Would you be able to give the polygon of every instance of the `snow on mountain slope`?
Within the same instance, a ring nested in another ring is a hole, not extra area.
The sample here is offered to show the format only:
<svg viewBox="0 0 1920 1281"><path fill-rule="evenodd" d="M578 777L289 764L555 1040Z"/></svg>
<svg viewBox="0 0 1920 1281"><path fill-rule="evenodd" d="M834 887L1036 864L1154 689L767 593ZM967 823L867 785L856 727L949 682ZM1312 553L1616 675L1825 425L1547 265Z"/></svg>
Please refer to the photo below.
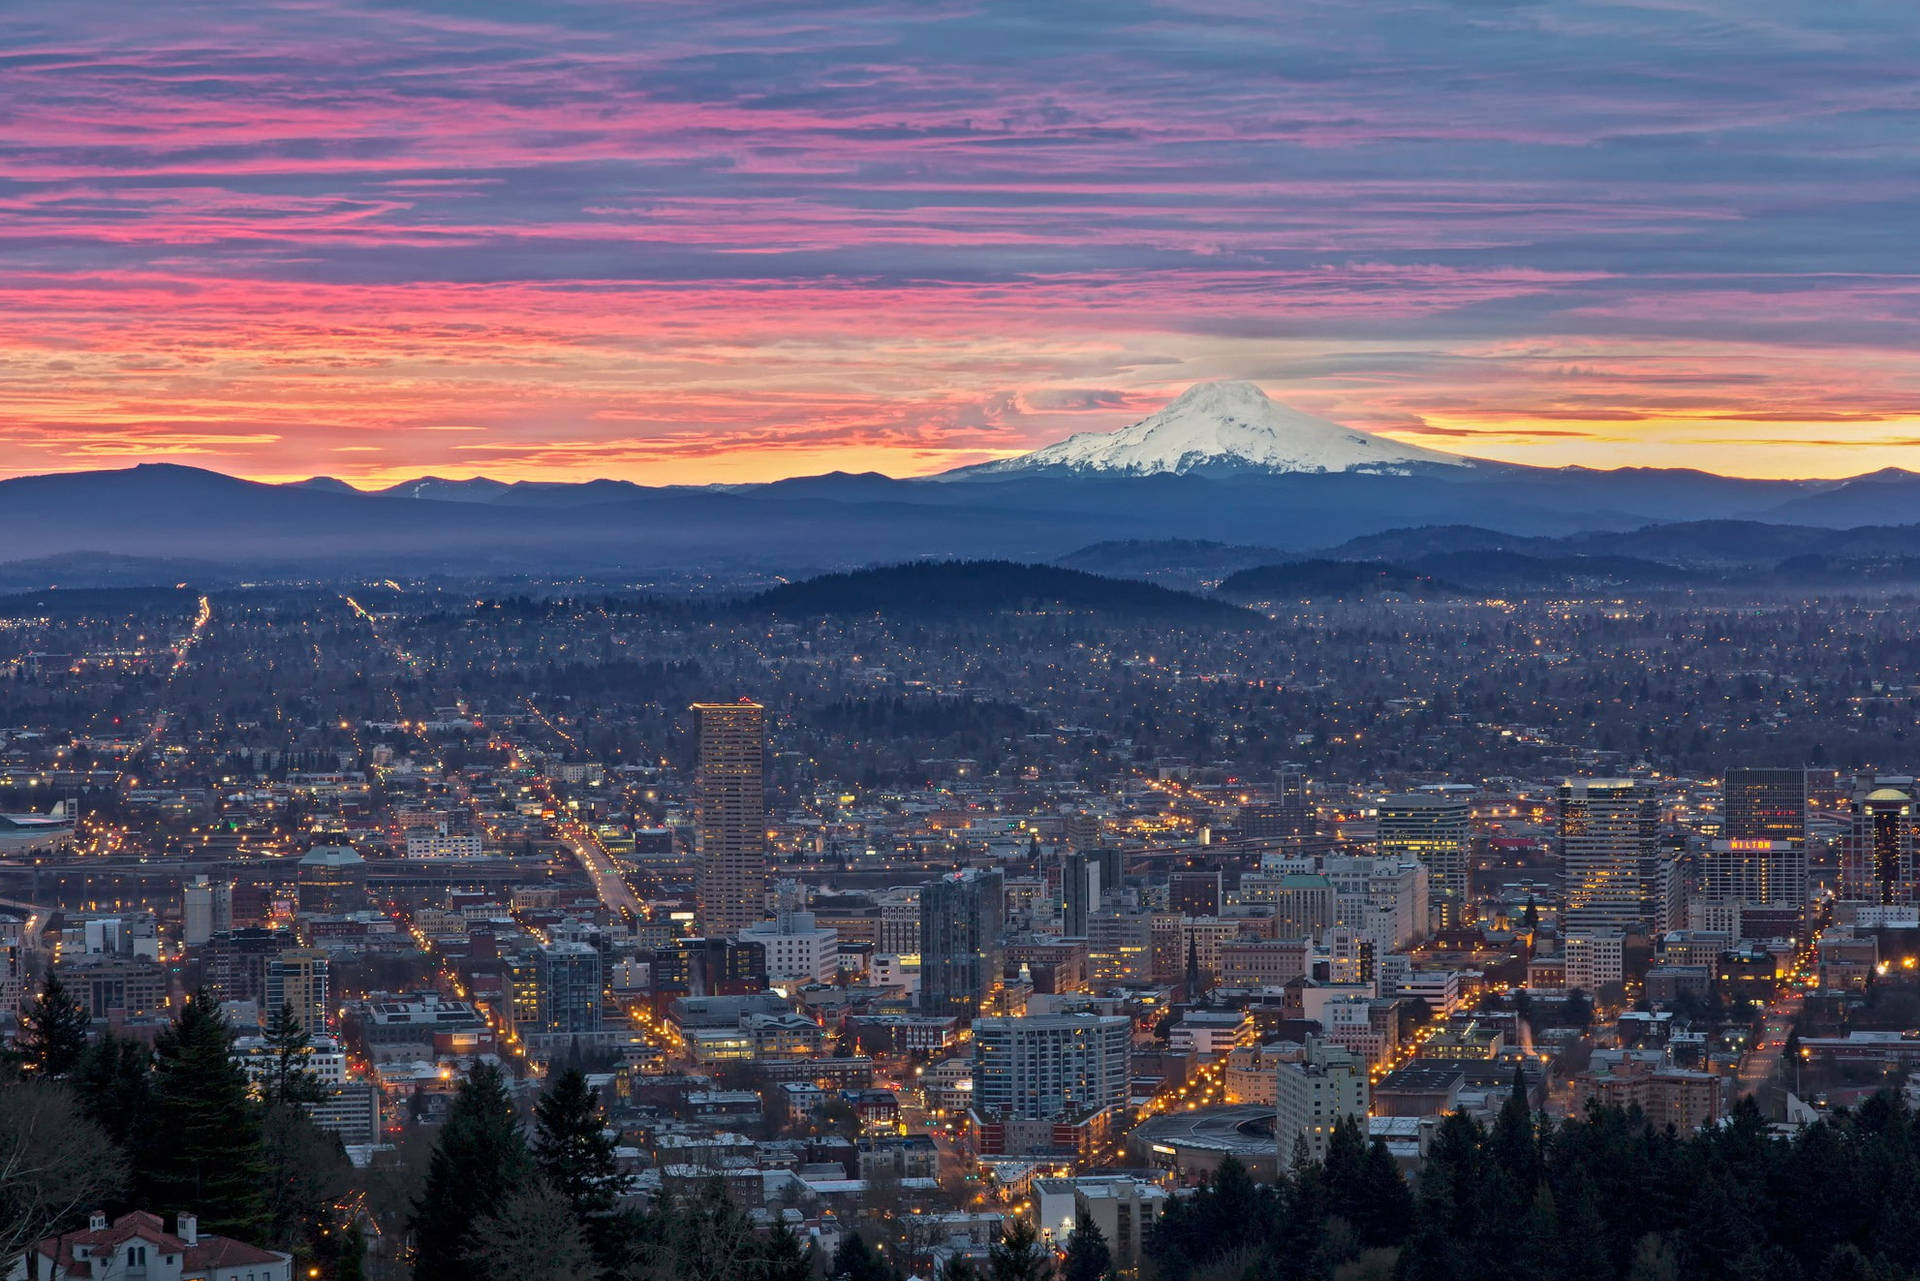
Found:
<svg viewBox="0 0 1920 1281"><path fill-rule="evenodd" d="M1473 466L1474 460L1405 444L1308 415L1272 401L1257 385L1239 380L1195 384L1159 412L1131 426L1109 433L1080 433L1026 455L947 472L953 478L994 478L1055 469L1074 473L1116 475L1339 472L1357 468L1395 472L1410 464Z"/></svg>

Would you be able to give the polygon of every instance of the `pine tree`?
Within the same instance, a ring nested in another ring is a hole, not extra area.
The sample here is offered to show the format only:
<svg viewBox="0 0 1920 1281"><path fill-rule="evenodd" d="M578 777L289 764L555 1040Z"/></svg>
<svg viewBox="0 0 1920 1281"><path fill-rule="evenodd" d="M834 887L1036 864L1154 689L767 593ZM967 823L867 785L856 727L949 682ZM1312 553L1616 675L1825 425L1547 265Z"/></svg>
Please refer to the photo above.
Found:
<svg viewBox="0 0 1920 1281"><path fill-rule="evenodd" d="M1505 1173L1522 1205L1530 1202L1535 1188L1543 1176L1543 1165L1536 1133L1534 1118L1528 1102L1528 1087L1523 1070L1516 1065L1509 1096L1497 1117L1490 1136L1493 1161Z"/></svg>
<svg viewBox="0 0 1920 1281"><path fill-rule="evenodd" d="M319 1102L325 1095L318 1074L311 1069L312 1041L290 1003L285 1003L272 1015L264 1032L269 1051L268 1073L262 1089L264 1100L270 1104Z"/></svg>
<svg viewBox="0 0 1920 1281"><path fill-rule="evenodd" d="M605 1273L614 1273L627 1250L622 1239L624 1224L613 1215L618 1193L625 1181L618 1170L615 1142L608 1134L597 1098L579 1067L570 1067L559 1075L537 1101L533 1156L536 1169L549 1186L566 1201Z"/></svg>
<svg viewBox="0 0 1920 1281"><path fill-rule="evenodd" d="M430 1161L423 1194L415 1201L411 1224L414 1236L414 1275L417 1281L465 1281L475 1273L466 1254L471 1226L475 1221L496 1214L532 1175L531 1159L517 1123L501 1069L483 1062L475 1065L458 1090Z"/></svg>
<svg viewBox="0 0 1920 1281"><path fill-rule="evenodd" d="M1015 1217L1004 1230L1001 1239L990 1248L988 1274L992 1281L1047 1281L1053 1270L1052 1256L1039 1240L1037 1230L1029 1220Z"/></svg>
<svg viewBox="0 0 1920 1281"><path fill-rule="evenodd" d="M1099 1225L1083 1210L1078 1213L1072 1234L1068 1242L1064 1264L1061 1270L1062 1281L1105 1281L1112 1276L1113 1259L1111 1251Z"/></svg>
<svg viewBox="0 0 1920 1281"><path fill-rule="evenodd" d="M76 1067L87 1047L90 1020L85 1009L67 990L56 968L50 972L40 992L20 1013L19 1048L23 1068L45 1079L65 1076Z"/></svg>
<svg viewBox="0 0 1920 1281"><path fill-rule="evenodd" d="M533 1146L534 1164L553 1189L566 1199L582 1223L612 1211L621 1181L612 1138L608 1136L598 1099L579 1068L569 1068L556 1078L535 1104L536 1130Z"/></svg>
<svg viewBox="0 0 1920 1281"><path fill-rule="evenodd" d="M774 1228L765 1244L760 1271L763 1281L809 1281L813 1275L814 1256L810 1245L803 1243L799 1235L786 1222L779 1222Z"/></svg>
<svg viewBox="0 0 1920 1281"><path fill-rule="evenodd" d="M1373 1248L1397 1246L1403 1241L1414 1215L1414 1196L1385 1142L1376 1139L1369 1145L1358 1210L1351 1215L1362 1247Z"/></svg>
<svg viewBox="0 0 1920 1281"><path fill-rule="evenodd" d="M264 1240L269 1228L264 1141L259 1110L251 1101L244 1071L232 1059L233 1035L211 995L202 988L186 1001L177 1020L157 1038L154 1057L152 1142L142 1168L143 1198L148 1204L195 1210L205 1230L250 1241Z"/></svg>
<svg viewBox="0 0 1920 1281"><path fill-rule="evenodd" d="M834 1253L826 1274L835 1281L894 1281L896 1274L867 1244L858 1231L845 1234Z"/></svg>
<svg viewBox="0 0 1920 1281"><path fill-rule="evenodd" d="M69 1078L82 1111L108 1134L112 1141L138 1163L145 1147L152 1114L151 1050L143 1043L108 1032L91 1045Z"/></svg>

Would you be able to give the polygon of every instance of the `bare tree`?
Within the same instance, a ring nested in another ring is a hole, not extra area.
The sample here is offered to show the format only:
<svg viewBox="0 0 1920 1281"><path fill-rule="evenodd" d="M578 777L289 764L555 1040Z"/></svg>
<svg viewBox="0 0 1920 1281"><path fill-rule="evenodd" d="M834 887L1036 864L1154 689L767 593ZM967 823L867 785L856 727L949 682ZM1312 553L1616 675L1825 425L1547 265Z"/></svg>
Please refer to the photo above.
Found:
<svg viewBox="0 0 1920 1281"><path fill-rule="evenodd" d="M518 1278L522 1281L591 1281L597 1271L593 1256L567 1200L542 1183L535 1183L511 1197L497 1215L480 1220L474 1227L470 1256L486 1275Z"/></svg>
<svg viewBox="0 0 1920 1281"><path fill-rule="evenodd" d="M69 1227L88 1211L118 1194L126 1186L127 1161L101 1128L79 1114L71 1088L53 1081L26 1081L0 1091L0 1267L9 1267L43 1237ZM36 1261L29 1259L28 1275L37 1272Z"/></svg>

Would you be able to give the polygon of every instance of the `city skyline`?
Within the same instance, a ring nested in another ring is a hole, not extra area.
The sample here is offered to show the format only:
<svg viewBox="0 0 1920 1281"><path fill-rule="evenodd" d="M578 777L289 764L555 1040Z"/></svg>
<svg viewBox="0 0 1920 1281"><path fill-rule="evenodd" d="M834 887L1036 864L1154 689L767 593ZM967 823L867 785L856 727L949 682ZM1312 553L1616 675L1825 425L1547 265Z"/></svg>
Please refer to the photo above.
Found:
<svg viewBox="0 0 1920 1281"><path fill-rule="evenodd" d="M1685 465L1750 475L1839 476L1901 463L1920 435L1910 353L1916 342L1911 23L1898 10L1520 5L1264 6L860 8L575 5L538 14L492 6L121 7L33 2L6 14L5 273L0 276L0 473L27 474L167 458L267 480L326 474L373 486L420 474L732 483L841 469L918 475L1136 421L1195 380L1247 377L1303 410L1412 444L1532 464Z"/></svg>

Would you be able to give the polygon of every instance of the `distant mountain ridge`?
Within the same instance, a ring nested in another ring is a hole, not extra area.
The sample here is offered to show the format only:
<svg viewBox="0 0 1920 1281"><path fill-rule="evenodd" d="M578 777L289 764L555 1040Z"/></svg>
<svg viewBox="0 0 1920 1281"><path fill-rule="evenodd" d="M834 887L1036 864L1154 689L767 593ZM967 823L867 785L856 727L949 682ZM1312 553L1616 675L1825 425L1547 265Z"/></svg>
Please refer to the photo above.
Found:
<svg viewBox="0 0 1920 1281"><path fill-rule="evenodd" d="M1314 557L1411 565L1448 552L1501 551L1534 557L1620 557L1691 566L1890 563L1920 543L1908 522L1920 516L1920 475L1884 471L1850 481L1757 481L1692 471L1555 469L1405 461L1333 471L1191 470L1133 474L1048 468L902 481L871 473L799 477L766 484L695 487L602 480L573 483L421 478L369 494L327 477L274 486L171 463L0 480L0 555L13 561L92 555L138 558L157 584L219 572L249 578L327 574L571 575L696 567L790 576L914 559L1041 561L1191 587L1242 569ZM127 565L93 571L85 556L74 567L27 567L13 580L26 587L83 579L106 586L130 581ZM199 572L168 578L170 562L195 562Z"/></svg>

